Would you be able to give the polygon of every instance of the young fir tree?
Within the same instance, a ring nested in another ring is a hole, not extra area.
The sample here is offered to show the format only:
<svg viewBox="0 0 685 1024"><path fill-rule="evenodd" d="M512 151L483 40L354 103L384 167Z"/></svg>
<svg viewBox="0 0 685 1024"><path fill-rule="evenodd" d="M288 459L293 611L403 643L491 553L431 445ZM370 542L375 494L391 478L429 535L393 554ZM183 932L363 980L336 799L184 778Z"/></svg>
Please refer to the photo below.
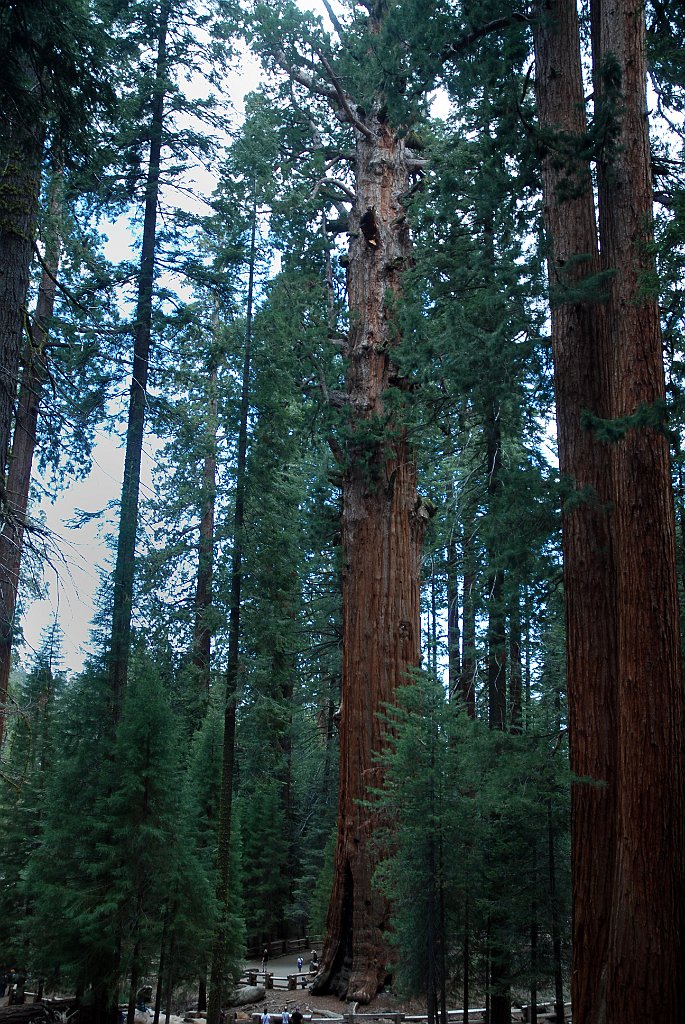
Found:
<svg viewBox="0 0 685 1024"><path fill-rule="evenodd" d="M190 817L182 796L177 728L160 674L142 650L137 656L116 740L107 739L107 720L102 714L108 699L106 674L90 670L72 688L63 725L64 753L54 773L40 839L26 874L36 897L36 909L29 926L36 946L34 967L49 977L59 971L62 980L84 994L84 1002L95 1019L110 1020L122 995L128 1003L137 991L140 973L158 951L163 920L170 916L170 928L191 929L192 909L211 902L209 884L186 828ZM51 927L56 912L64 917L64 927L58 931ZM121 979L126 979L126 988L120 993Z"/></svg>
<svg viewBox="0 0 685 1024"><path fill-rule="evenodd" d="M0 798L2 809L0 832L0 856L3 865L0 892L0 944L6 960L26 966L32 961L32 943L26 927L33 911L34 893L25 883L25 868L39 840L49 779L59 756L60 740L60 719L59 704L65 685L60 653L61 631L56 623L45 629L31 670L16 691L16 711L7 736L2 774L0 778Z"/></svg>

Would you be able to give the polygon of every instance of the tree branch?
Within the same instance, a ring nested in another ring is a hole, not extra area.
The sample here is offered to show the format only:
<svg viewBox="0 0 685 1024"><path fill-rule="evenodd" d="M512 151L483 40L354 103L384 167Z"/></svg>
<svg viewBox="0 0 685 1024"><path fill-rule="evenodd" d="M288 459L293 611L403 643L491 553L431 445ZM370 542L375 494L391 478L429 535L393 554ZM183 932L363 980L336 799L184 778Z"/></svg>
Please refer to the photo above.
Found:
<svg viewBox="0 0 685 1024"><path fill-rule="evenodd" d="M324 55L318 50L319 58L332 84L340 104L349 123L368 139L372 140L374 137L373 133L357 116L352 109L350 97L343 90L339 79L335 74L330 64Z"/></svg>
<svg viewBox="0 0 685 1024"><path fill-rule="evenodd" d="M510 16L496 19L489 23L474 30L455 42L447 45L441 52L441 60L445 62L461 54L475 42L484 37L505 28L515 23L529 24L534 20L527 15L520 12L512 12Z"/></svg>
<svg viewBox="0 0 685 1024"><path fill-rule="evenodd" d="M90 315L90 311L62 284L57 279L41 255L39 250L34 240L33 246L35 254L43 270L59 290L74 304L86 314Z"/></svg>
<svg viewBox="0 0 685 1024"><path fill-rule="evenodd" d="M335 14L328 0L322 0L324 6L327 12L328 16L336 31L341 43L345 46L344 33L343 28L338 18Z"/></svg>
<svg viewBox="0 0 685 1024"><path fill-rule="evenodd" d="M326 98L330 101L338 101L338 95L335 89L326 87L316 82L312 76L306 74L300 69L293 67L288 61L284 51L280 50L273 55L280 67L295 81L302 85L311 92L322 96Z"/></svg>

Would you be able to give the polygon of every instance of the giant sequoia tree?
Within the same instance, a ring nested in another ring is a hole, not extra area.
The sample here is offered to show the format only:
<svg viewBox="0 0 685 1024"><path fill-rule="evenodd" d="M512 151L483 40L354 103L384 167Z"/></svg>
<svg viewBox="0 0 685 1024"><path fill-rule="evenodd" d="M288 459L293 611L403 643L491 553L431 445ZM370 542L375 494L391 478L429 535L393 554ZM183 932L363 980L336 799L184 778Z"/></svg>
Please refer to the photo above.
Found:
<svg viewBox="0 0 685 1024"><path fill-rule="evenodd" d="M389 922L387 901L371 888L375 857L370 842L376 823L374 814L364 803L381 778L375 756L383 747L383 728L376 714L420 661L419 592L420 551L427 513L418 499L415 461L403 421L406 386L392 357L399 338L394 312L401 293L401 275L411 262L411 242L404 204L418 163L399 129L398 111L388 110L395 89L377 59L385 45L386 4L376 1L363 4L366 14L346 28L333 16L339 44L318 33L299 39L264 12L274 40L271 53L296 83L312 95L326 98L339 120L350 127L347 143L353 142L353 181L341 191L353 200L349 215L348 295L350 330L342 349L346 358L345 393L335 397L344 410L343 426L336 450L342 474L342 636L343 652L340 733L341 755L337 842L333 885L321 969L314 983L313 991L334 991L344 998L367 1002L372 999L387 975L388 948L384 934ZM311 46L315 55L312 61L305 51ZM290 11L290 27L299 19Z"/></svg>
<svg viewBox="0 0 685 1024"><path fill-rule="evenodd" d="M591 7L595 110L593 133L586 130L576 3L548 2L540 5L535 31L539 116L544 139L543 180L549 241L560 465L572 488L564 518L565 583L567 600L569 713L572 769L597 784L575 783L573 805L574 963L572 996L575 1018L583 1024L640 1020L648 1005L654 1018L683 1019L684 878L682 857L684 712L679 639L673 511L667 438L663 428L664 380L657 300L650 286L652 199L645 84L643 5L620 0L610 5L600 1ZM595 223L588 155L592 151L597 165L599 227Z"/></svg>

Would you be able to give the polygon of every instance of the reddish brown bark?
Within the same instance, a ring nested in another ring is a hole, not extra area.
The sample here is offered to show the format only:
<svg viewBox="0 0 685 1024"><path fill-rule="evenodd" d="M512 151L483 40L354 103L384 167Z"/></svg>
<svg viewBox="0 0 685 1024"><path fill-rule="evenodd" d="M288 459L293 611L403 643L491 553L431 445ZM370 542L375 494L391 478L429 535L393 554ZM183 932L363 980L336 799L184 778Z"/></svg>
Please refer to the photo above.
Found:
<svg viewBox="0 0 685 1024"><path fill-rule="evenodd" d="M683 1020L683 962L682 767L684 718L675 581L674 519L667 443L663 432L635 421L616 443L604 443L581 422L584 412L605 419L623 417L663 399L663 372L656 302L641 288L643 275L652 269L649 254L651 207L641 5L621 0L592 8L595 69L611 67L613 88L620 83L620 95L609 95L606 77L597 75L597 94L616 130L615 145L602 150L598 173L602 264L599 258L589 167L578 157L585 121L575 1L550 0L542 5L535 30L537 98L541 125L547 133L564 132L566 145L552 138L543 160L545 212L550 239L549 271L553 302L552 327L561 471L573 487L563 518L564 571L567 605L567 653L571 765L575 773L599 784L576 783L573 790L572 855L574 911L573 1019L580 1024L628 1024L644 1019ZM603 267L613 272L607 284L588 280Z"/></svg>
<svg viewBox="0 0 685 1024"><path fill-rule="evenodd" d="M614 445L614 532L616 560L617 651L617 847L607 955L606 1021L628 1024L644 1019L645 1007L653 1020L685 1020L685 947L683 833L685 798L683 790L683 743L685 714L681 668L674 515L668 443L665 433L657 427L635 424ZM607 305L612 341L612 414L615 419L633 415L640 407L656 407L666 399L657 298L648 285L653 276L652 191L645 81L645 33L643 5L631 0L600 1L592 5L594 58L600 110L607 105L607 61L615 62L620 78L617 145L609 160L598 165L598 190L602 257L614 272Z"/></svg>
<svg viewBox="0 0 685 1024"><path fill-rule="evenodd" d="M386 404L386 391L399 383L391 354L397 339L391 300L400 294L400 275L410 262L411 242L401 199L409 184L405 144L374 110L368 117L369 136L357 131L356 168L357 199L351 213L348 283L350 318L347 383L350 418L343 487L342 544L344 555L342 611L343 627L342 705L340 727L341 756L338 825L334 885L329 908L322 966L312 990L337 992L341 997L367 1003L386 979L389 952L384 933L388 925L388 906L370 884L378 855L372 845L376 813L363 803L382 779L374 754L383 748L383 727L377 715L384 703L392 701L399 686L409 681L409 671L420 663L419 581L420 555L425 519L416 492L416 469L406 434Z"/></svg>
<svg viewBox="0 0 685 1024"><path fill-rule="evenodd" d="M613 597L613 566L609 514L610 510L611 450L581 425L584 410L608 417L608 361L604 331L605 309L598 297L584 301L567 299L568 290L587 280L600 269L589 165L585 163L569 164L574 142L587 131L575 0L544 3L535 29L536 91L540 123L547 133L560 133L560 140L569 140L571 152L559 159L559 143L552 139L542 161L544 204L549 246L548 267L552 306L552 331L560 470L570 489L563 515L563 541L566 608L568 694L571 766L576 775L597 784L576 783L572 796L573 939L575 960L572 984L573 1013L579 1021L591 1021L590 1014L604 987L602 956L597 955L608 941L608 916L603 910L612 879L615 838L615 717L613 687L616 674L615 615ZM602 838L599 844L592 837L595 830Z"/></svg>

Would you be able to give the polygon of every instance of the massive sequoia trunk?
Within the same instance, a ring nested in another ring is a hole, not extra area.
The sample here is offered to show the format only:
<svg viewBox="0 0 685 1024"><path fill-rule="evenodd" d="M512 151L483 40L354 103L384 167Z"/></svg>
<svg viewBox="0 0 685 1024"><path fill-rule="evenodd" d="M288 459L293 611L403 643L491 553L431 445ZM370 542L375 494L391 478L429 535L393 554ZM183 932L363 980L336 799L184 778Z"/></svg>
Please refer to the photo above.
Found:
<svg viewBox="0 0 685 1024"><path fill-rule="evenodd" d="M342 520L343 572L343 652L340 739L341 754L338 829L333 890L328 915L321 970L314 983L313 992L333 991L343 998L367 1003L386 979L389 951L384 934L388 924L388 905L371 886L378 855L372 845L377 814L365 803L382 778L374 755L383 748L383 727L377 715L385 702L392 702L398 687L407 682L420 657L419 572L425 513L417 500L416 469L408 439L397 412L397 402L386 401L391 388L400 397L401 383L391 353L398 339L393 302L400 295L400 275L410 262L411 242L401 198L409 186L408 155L403 142L375 109L366 119L367 134L357 129L356 168L356 201L351 213L348 282L350 329L347 357L348 442L345 453Z"/></svg>
<svg viewBox="0 0 685 1024"><path fill-rule="evenodd" d="M613 870L615 779L615 713L613 694L616 666L612 547L610 529L611 449L581 425L585 409L605 418L611 414L608 404L608 360L604 330L605 310L596 276L599 262L591 177L586 161L570 164L573 140L584 136L586 125L575 0L545 3L535 30L537 104L540 123L548 141L542 160L544 207L549 246L548 267L552 308L552 334L560 471L569 489L563 516L564 579L566 603L568 702L572 769L578 777L601 781L601 785L575 784L572 792L573 936L576 967L572 981L572 1001L578 1021L589 1021L590 1008L601 992L602 959L596 952L607 945L608 916L596 910L605 904ZM590 838L595 831L603 837L599 843ZM566 160L559 157L566 141ZM587 299L577 294L584 285Z"/></svg>
<svg viewBox="0 0 685 1024"><path fill-rule="evenodd" d="M595 82L600 114L617 119L616 150L604 150L598 168L598 194L602 259L612 271L607 308L612 342L612 416L617 422L632 417L614 444L614 544L616 555L617 663L616 684L617 731L616 848L606 970L606 1021L632 1024L644 1018L645 1007L653 1020L685 1020L685 863L683 859L685 706L683 698L675 542L675 524L668 443L662 424L665 388L658 304L653 289L651 166L645 82L645 31L643 6L632 0L597 0L592 7ZM611 95L618 75L619 96Z"/></svg>
<svg viewBox="0 0 685 1024"><path fill-rule="evenodd" d="M651 203L641 7L623 0L593 7L593 47L599 101L610 125L598 169L601 253L600 261L589 168L579 155L586 127L575 2L547 0L535 29L537 101L546 150L543 154L544 202L550 241L549 265L560 465L570 487L563 518L564 576L566 589L570 752L573 772L597 783L577 782L572 791L572 841L574 966L572 976L573 1019L581 1024L631 1024L644 1018L678 1020L684 1018L682 821L683 697L680 665L673 514L667 442L657 420L664 389L657 305L642 286L649 269ZM599 420L628 418L618 439L609 443L598 436ZM595 275L603 268L611 273L605 281Z"/></svg>

